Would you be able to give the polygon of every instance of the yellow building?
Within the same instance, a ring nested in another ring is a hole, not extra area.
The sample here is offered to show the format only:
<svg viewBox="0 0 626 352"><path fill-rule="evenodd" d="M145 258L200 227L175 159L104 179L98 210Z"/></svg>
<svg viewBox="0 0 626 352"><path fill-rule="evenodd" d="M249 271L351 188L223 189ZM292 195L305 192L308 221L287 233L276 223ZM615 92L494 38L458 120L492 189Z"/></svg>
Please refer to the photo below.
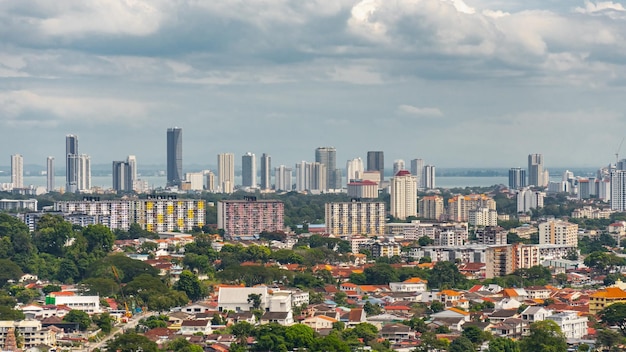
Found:
<svg viewBox="0 0 626 352"><path fill-rule="evenodd" d="M626 303L626 291L623 290L617 287L608 287L598 291L590 296L589 301L589 313L595 315L606 307L614 303Z"/></svg>
<svg viewBox="0 0 626 352"><path fill-rule="evenodd" d="M444 204L443 197L436 195L431 196L426 196L422 197L419 201L419 217L427 219L443 220L444 212Z"/></svg>
<svg viewBox="0 0 626 352"><path fill-rule="evenodd" d="M490 197L484 194L472 194L468 195L458 195L453 197L448 200L448 219L455 221L469 221L469 211L481 208L487 208L491 210L496 210L496 202Z"/></svg>

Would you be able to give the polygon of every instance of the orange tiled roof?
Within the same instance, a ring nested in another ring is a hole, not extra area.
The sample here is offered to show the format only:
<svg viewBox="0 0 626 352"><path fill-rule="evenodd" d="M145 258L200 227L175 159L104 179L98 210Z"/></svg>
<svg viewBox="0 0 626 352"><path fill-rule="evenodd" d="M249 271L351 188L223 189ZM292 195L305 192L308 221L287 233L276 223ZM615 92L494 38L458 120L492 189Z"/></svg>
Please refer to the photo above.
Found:
<svg viewBox="0 0 626 352"><path fill-rule="evenodd" d="M453 308L455 307L451 308L447 308L446 310L452 311L465 316L469 315L470 313L457 308Z"/></svg>
<svg viewBox="0 0 626 352"><path fill-rule="evenodd" d="M452 290L443 290L442 289L441 294L445 294L447 296L460 296L461 294L462 293Z"/></svg>
<svg viewBox="0 0 626 352"><path fill-rule="evenodd" d="M607 288L600 290L595 293L590 295L591 298L620 299L626 299L626 291L624 291L616 287L607 287Z"/></svg>
<svg viewBox="0 0 626 352"><path fill-rule="evenodd" d="M402 282L404 283L427 283L427 280L422 279L418 277L413 277L408 279L404 281Z"/></svg>

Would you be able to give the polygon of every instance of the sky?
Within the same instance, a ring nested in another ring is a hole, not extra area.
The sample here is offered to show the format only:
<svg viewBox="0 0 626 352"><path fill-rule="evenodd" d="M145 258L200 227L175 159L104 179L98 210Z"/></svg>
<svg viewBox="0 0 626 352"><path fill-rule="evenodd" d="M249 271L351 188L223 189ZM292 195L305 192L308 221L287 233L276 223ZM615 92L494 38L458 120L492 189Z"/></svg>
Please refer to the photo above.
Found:
<svg viewBox="0 0 626 352"><path fill-rule="evenodd" d="M600 167L614 161L616 152L626 153L620 146L626 134L626 1L532 0L131 0L43 0L21 1L0 0L0 165L9 165L10 154L22 153L25 164L43 164L50 154L62 163L67 133L79 135L79 151L90 155L94 164L108 164L134 153L139 164L166 164L166 128L175 126L183 128L183 164L215 165L217 153L234 152L238 165L244 152L271 154L273 166L313 160L317 146L336 146L338 167L344 167L346 160L365 156L368 150L384 150L387 168L396 159L420 158L439 167L525 167L529 153L543 153L546 166Z"/></svg>

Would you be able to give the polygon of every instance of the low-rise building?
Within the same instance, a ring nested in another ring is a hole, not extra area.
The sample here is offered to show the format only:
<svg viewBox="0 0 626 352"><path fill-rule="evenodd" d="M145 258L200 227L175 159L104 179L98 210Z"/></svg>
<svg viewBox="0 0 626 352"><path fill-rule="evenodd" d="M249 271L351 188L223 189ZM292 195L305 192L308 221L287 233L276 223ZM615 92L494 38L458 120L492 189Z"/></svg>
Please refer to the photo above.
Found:
<svg viewBox="0 0 626 352"><path fill-rule="evenodd" d="M587 334L587 325L588 321L587 317L580 316L577 311L566 311L558 313L546 317L546 320L551 320L555 322L561 329L561 330L567 339L580 339Z"/></svg>

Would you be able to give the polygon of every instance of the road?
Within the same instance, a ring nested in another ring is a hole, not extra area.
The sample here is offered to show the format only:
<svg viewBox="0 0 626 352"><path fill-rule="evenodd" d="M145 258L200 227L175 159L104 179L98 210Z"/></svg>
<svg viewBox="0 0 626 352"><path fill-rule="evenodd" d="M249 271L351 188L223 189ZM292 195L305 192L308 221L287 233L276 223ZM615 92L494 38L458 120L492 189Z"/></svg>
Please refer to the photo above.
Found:
<svg viewBox="0 0 626 352"><path fill-rule="evenodd" d="M120 328L117 330L113 330L111 334L108 335L98 342L93 344L89 344L89 346L86 346L88 351L92 351L96 349L96 348L101 349L106 346L106 344L110 339L114 338L117 333L122 333L126 330L133 330L138 324L141 319L146 319L151 316L158 314L155 312L148 312L146 313L138 314L133 316L126 324L122 324L118 326Z"/></svg>

